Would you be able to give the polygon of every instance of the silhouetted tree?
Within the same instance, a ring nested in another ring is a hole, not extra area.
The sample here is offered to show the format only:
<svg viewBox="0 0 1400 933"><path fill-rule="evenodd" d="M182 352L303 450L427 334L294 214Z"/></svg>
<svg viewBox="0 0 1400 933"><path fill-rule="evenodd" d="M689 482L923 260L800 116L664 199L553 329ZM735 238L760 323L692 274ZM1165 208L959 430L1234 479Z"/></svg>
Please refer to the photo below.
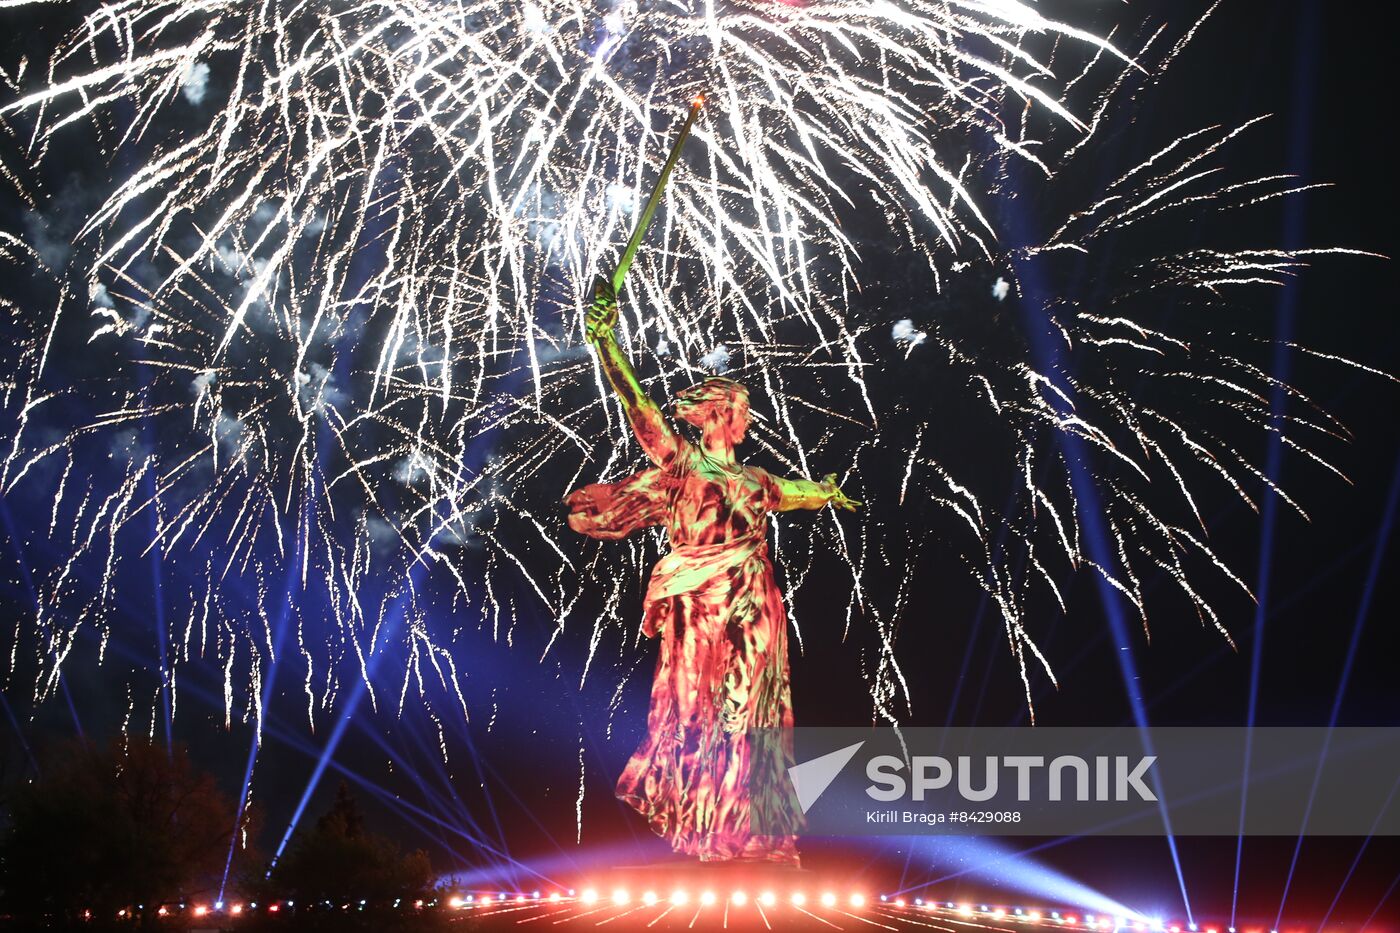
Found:
<svg viewBox="0 0 1400 933"><path fill-rule="evenodd" d="M337 787L336 797L330 809L317 820L317 831L332 831L343 830L345 837L356 838L363 834L364 823L357 799L351 795L347 784L343 780Z"/></svg>
<svg viewBox="0 0 1400 933"><path fill-rule="evenodd" d="M159 904L217 884L224 868L235 821L234 809L209 775L196 770L183 747L165 748L137 736L102 747L83 742L64 743L45 756L37 777L15 793L10 802L10 824L0 847L0 875L5 906L14 917L53 922L78 919L88 909L98 921L115 917L118 910L144 906L144 918L151 917Z"/></svg>
<svg viewBox="0 0 1400 933"><path fill-rule="evenodd" d="M433 880L428 856L421 850L405 855L393 841L367 831L357 802L342 783L333 804L309 832L300 835L272 870L269 887L280 897L294 899L299 906L329 903L337 909L349 904L352 917L363 900L370 912L391 906L396 899L406 904L429 895Z"/></svg>

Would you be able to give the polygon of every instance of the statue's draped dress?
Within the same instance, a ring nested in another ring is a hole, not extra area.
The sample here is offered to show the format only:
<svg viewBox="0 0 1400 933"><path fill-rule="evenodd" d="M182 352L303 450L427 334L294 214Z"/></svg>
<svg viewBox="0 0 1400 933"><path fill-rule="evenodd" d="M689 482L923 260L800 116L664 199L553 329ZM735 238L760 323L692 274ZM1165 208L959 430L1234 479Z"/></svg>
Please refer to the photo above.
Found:
<svg viewBox="0 0 1400 933"><path fill-rule="evenodd" d="M777 509L781 494L774 478L759 468L719 464L686 442L668 468L651 468L617 483L589 485L569 495L569 526L590 536L613 539L647 526L665 525L672 549L653 569L645 602L644 633L660 637L660 654L651 693L647 734L621 774L617 796L638 810L675 850L705 860L750 859L797 864L795 836L801 818L786 773L792 763L790 691L785 610L767 551L767 514Z"/></svg>

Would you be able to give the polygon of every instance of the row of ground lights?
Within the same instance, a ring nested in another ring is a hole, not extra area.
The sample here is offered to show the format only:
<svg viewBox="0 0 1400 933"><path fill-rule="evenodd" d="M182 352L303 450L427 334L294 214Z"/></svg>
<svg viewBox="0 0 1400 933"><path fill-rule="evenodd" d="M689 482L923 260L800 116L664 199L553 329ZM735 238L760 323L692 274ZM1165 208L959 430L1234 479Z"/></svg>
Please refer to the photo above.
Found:
<svg viewBox="0 0 1400 933"><path fill-rule="evenodd" d="M914 907L957 914L961 916L1016 921L1033 924L1051 924L1091 931L1098 930L1114 933L1221 933L1222 927L1167 923L1159 919L1135 919L1097 915L1086 912L1080 915L1052 910L1025 909L931 901L881 895L879 899L884 905L899 908ZM448 900L448 907L459 909L474 906L484 907L509 901L520 903L543 900L550 903L558 903L566 899L579 901L590 906L606 901L618 906L631 904L634 896L627 888L616 888L605 898L596 888L587 888L576 896L572 889L566 894L556 891L543 898L540 893L510 895L503 893L457 896ZM638 897L641 904L649 906L665 903L678 907L692 902L692 893L678 889L665 898L653 890L646 890ZM842 903L842 898L832 891L825 891L814 901L824 907L833 908ZM764 891L752 899L764 907L776 906L780 899L773 891ZM703 907L719 903L721 895L706 889L695 898ZM750 900L749 893L737 889L728 895L730 905L742 907ZM845 906L861 908L867 905L866 895L856 892L845 897ZM1277 929L1249 928L1241 930L1229 925L1224 933L1281 933ZM786 897L789 904L799 907L807 905L808 899L803 892L795 892Z"/></svg>
<svg viewBox="0 0 1400 933"><path fill-rule="evenodd" d="M926 901L921 898L913 898L914 907L953 913L966 917L981 915L999 920L1015 920L1032 923L1050 923L1087 930L1124 931L1137 933L1221 933L1221 928L1213 926L1202 927L1195 923L1182 924L1174 923L1168 924L1159 918L1143 920L1103 916L1086 913L1081 916L1057 911L1025 910L1019 907L1010 909L985 905L975 906L965 903ZM1279 929L1247 928L1242 931L1233 926L1228 926L1225 933L1279 933ZM910 906L904 898L881 895L882 902L901 908Z"/></svg>

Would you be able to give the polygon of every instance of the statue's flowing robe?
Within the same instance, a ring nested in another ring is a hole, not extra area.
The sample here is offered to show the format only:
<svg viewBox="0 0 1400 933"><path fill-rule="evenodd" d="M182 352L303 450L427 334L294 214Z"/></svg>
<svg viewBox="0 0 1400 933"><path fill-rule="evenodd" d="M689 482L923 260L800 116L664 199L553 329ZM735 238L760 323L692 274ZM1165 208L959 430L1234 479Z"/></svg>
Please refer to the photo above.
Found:
<svg viewBox="0 0 1400 933"><path fill-rule="evenodd" d="M767 513L777 508L781 496L776 482L761 469L745 467L733 475L716 474L697 449L687 446L668 469L652 468L615 483L589 485L568 496L570 528L596 538L616 539L648 526L666 525L673 548L653 568L644 605L643 632L660 638L660 654L651 693L647 735L629 761L617 785L617 796L639 811L676 851L708 860L745 858L796 864L795 835L802 819L786 771L793 764L790 728L793 724L788 667L786 616L767 551Z"/></svg>

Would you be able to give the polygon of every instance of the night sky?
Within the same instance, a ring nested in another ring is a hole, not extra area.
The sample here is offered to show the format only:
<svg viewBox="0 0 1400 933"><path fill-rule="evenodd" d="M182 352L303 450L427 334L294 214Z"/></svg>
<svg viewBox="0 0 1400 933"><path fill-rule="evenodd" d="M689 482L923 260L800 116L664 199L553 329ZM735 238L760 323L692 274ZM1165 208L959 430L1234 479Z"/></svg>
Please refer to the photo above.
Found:
<svg viewBox="0 0 1400 933"><path fill-rule="evenodd" d="M334 711L309 728L298 675L285 675L272 699L250 799L262 825L261 850L275 851L330 743L336 747L310 793L307 813L320 813L343 780L360 798L374 828L431 854L436 869L488 880L510 876L500 852L562 880L579 864L634 862L666 854L635 816L611 799L611 784L641 733L655 646L614 632L591 652L586 631L571 632L543 658L554 622L518 583L508 584L516 618L505 635L463 616L445 599L430 611L436 625L465 625L467 723L439 688L431 712L412 695L398 711L400 673L386 660L376 708L347 676ZM1391 145L1395 20L1348 3L1226 1L1167 77L1114 135L1097 170L1113 176L1186 128L1273 114L1228 159L1333 185L1241 215L1241 239L1397 252L1395 158ZM1326 725L1340 691L1340 724L1400 726L1393 627L1400 614L1395 543L1381 529L1393 516L1400 473L1400 387L1378 376L1294 354L1292 380L1352 429L1354 440L1328 449L1350 484L1291 457L1281 476L1313 520L1281 507L1271 540L1262 542L1260 516L1215 490L1201 502L1214 546L1255 586L1269 554L1257 720L1260 725ZM898 646L912 693L910 725L1005 725L1028 721L1019 679L1003 630L947 547L929 547L909 584ZM162 608L149 581L130 580L102 666L94 644L79 644L56 697L34 710L25 660L7 686L0 781L22 780L37 749L76 732L95 738L152 727L154 622ZM1138 693L1156 725L1243 725L1249 708L1255 607L1223 587L1212 594L1239 646L1234 650L1182 602L1165 596L1152 609L1152 639L1133 631ZM1297 343L1400 373L1396 263L1382 259L1325 256L1283 290L1254 289L1223 328L1271 337L1282 309L1295 302ZM1060 685L1033 679L1038 724L1130 725L1132 714L1096 586L1082 573L1067 592L1068 612L1035 620L1041 647L1055 662ZM875 658L870 626L858 619L844 637L846 592L822 581L821 564L793 603L805 640L792 659L794 701L800 725L864 725L873 721L865 675ZM1039 848L1032 858L1129 903L1181 914L1171 859L1162 839L1002 840L998 849ZM0 501L0 637L5 653L33 619L32 587L62 556L46 539L48 505L30 492ZM251 727L238 716L224 724L222 671L195 663L183 666L173 734L236 795L247 767ZM809 842L809 865L861 864L876 885L947 878L984 863L990 849L852 841ZM868 290L851 300L854 314L891 321L928 312L928 290L900 256L881 252L877 231L858 229ZM1287 913L1316 919L1326 910L1363 840L1314 838L1303 843ZM1361 921L1389 894L1379 917L1400 918L1400 842L1370 840L1338 905L1336 918ZM1184 876L1198 916L1229 914L1235 839L1179 839ZM1293 840L1253 839L1244 845L1240 914L1273 919L1289 870ZM113 171L74 151L47 184L72 187L72 209L46 218L42 229L60 239L86 208L84 176ZM945 882L949 897L1017 888L1014 871L994 867ZM901 477L892 463L884 474L867 468L857 496L889 510ZM43 46L48 23L5 27L5 61ZM1199 3L1133 2L1131 19L1190 20ZM7 191L0 230L36 229ZM180 587L200 572L166 556L166 587ZM84 367L82 343L61 345L59 367ZM563 525L564 508L541 498L533 510ZM1364 625L1349 678L1341 675L1357 625ZM976 444L976 429L952 414L944 422ZM866 585L889 590L901 582L872 570ZM899 518L892 509L886 548L900 548ZM1239 441L1247 452L1263 450L1258 432ZM915 383L937 404L938 379ZM581 846L575 815L583 769ZM1104 23L1124 5L1104 3Z"/></svg>

